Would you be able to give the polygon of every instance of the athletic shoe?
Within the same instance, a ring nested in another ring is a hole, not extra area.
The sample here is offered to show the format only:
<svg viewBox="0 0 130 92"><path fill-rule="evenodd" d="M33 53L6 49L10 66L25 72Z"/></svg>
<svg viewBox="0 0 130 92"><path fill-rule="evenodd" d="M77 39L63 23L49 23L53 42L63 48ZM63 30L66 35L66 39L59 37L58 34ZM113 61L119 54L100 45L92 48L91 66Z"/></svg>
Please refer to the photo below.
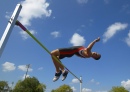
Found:
<svg viewBox="0 0 130 92"><path fill-rule="evenodd" d="M62 75L62 81L64 81L66 79L68 72L69 71L65 70Z"/></svg>
<svg viewBox="0 0 130 92"><path fill-rule="evenodd" d="M59 73L55 73L55 75L53 79L53 82L57 81L62 73L61 69Z"/></svg>

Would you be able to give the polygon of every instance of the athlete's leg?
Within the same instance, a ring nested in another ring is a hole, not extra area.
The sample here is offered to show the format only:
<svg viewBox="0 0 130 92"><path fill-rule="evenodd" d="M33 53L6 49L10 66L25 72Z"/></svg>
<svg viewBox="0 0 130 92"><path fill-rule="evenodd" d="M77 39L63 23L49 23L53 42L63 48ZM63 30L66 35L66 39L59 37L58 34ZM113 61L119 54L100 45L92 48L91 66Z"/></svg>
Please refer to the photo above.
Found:
<svg viewBox="0 0 130 92"><path fill-rule="evenodd" d="M63 66L57 61L55 59L53 56L54 56L58 59L59 59L59 56L60 54L58 49L54 50L51 52L51 54L52 56L51 56L56 69L57 74L59 71L60 73L60 68L63 72L64 70L64 66Z"/></svg>

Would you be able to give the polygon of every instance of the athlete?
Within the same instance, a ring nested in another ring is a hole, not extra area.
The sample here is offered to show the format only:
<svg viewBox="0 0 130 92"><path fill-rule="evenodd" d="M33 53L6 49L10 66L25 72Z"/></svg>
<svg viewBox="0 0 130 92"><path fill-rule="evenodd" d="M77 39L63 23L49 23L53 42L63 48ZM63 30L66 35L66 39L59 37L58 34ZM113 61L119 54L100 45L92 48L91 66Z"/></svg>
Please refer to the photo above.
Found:
<svg viewBox="0 0 130 92"><path fill-rule="evenodd" d="M67 48L62 48L54 50L51 52L51 56L56 69L56 71L55 75L53 79L54 82L58 80L61 74L62 74L62 81L66 79L68 72L69 71L65 70L64 66L63 66L58 62L55 60L54 55L58 60L59 58L59 60L64 58L67 57L72 57L74 55L78 56L82 58L88 58L92 57L93 59L98 60L102 57L101 56L99 53L95 52L91 52L92 47L93 47L96 42L100 41L100 40L99 36L98 38L91 42L88 46L88 47L79 46L75 46Z"/></svg>

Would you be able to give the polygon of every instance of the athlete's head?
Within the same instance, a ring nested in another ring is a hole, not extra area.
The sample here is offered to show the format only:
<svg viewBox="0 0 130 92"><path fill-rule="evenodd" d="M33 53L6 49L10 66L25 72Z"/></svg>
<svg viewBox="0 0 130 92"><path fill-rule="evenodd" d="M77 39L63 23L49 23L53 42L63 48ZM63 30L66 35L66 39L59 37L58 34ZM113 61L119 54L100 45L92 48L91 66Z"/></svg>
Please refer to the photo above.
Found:
<svg viewBox="0 0 130 92"><path fill-rule="evenodd" d="M92 52L92 58L96 59L94 60L98 60L102 57L101 56L100 54L96 52Z"/></svg>

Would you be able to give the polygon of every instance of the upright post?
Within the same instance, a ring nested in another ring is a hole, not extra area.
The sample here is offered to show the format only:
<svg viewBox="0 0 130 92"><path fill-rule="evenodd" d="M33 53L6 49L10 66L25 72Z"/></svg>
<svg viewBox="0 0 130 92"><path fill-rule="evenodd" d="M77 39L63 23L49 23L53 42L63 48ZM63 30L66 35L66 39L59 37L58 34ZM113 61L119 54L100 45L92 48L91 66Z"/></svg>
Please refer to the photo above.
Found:
<svg viewBox="0 0 130 92"><path fill-rule="evenodd" d="M8 24L6 28L0 41L0 56L1 56L7 42L11 33L14 26L18 17L21 10L22 6L21 4L17 4L15 9L9 21L8 20Z"/></svg>
<svg viewBox="0 0 130 92"><path fill-rule="evenodd" d="M80 75L80 92L82 92L82 77Z"/></svg>

